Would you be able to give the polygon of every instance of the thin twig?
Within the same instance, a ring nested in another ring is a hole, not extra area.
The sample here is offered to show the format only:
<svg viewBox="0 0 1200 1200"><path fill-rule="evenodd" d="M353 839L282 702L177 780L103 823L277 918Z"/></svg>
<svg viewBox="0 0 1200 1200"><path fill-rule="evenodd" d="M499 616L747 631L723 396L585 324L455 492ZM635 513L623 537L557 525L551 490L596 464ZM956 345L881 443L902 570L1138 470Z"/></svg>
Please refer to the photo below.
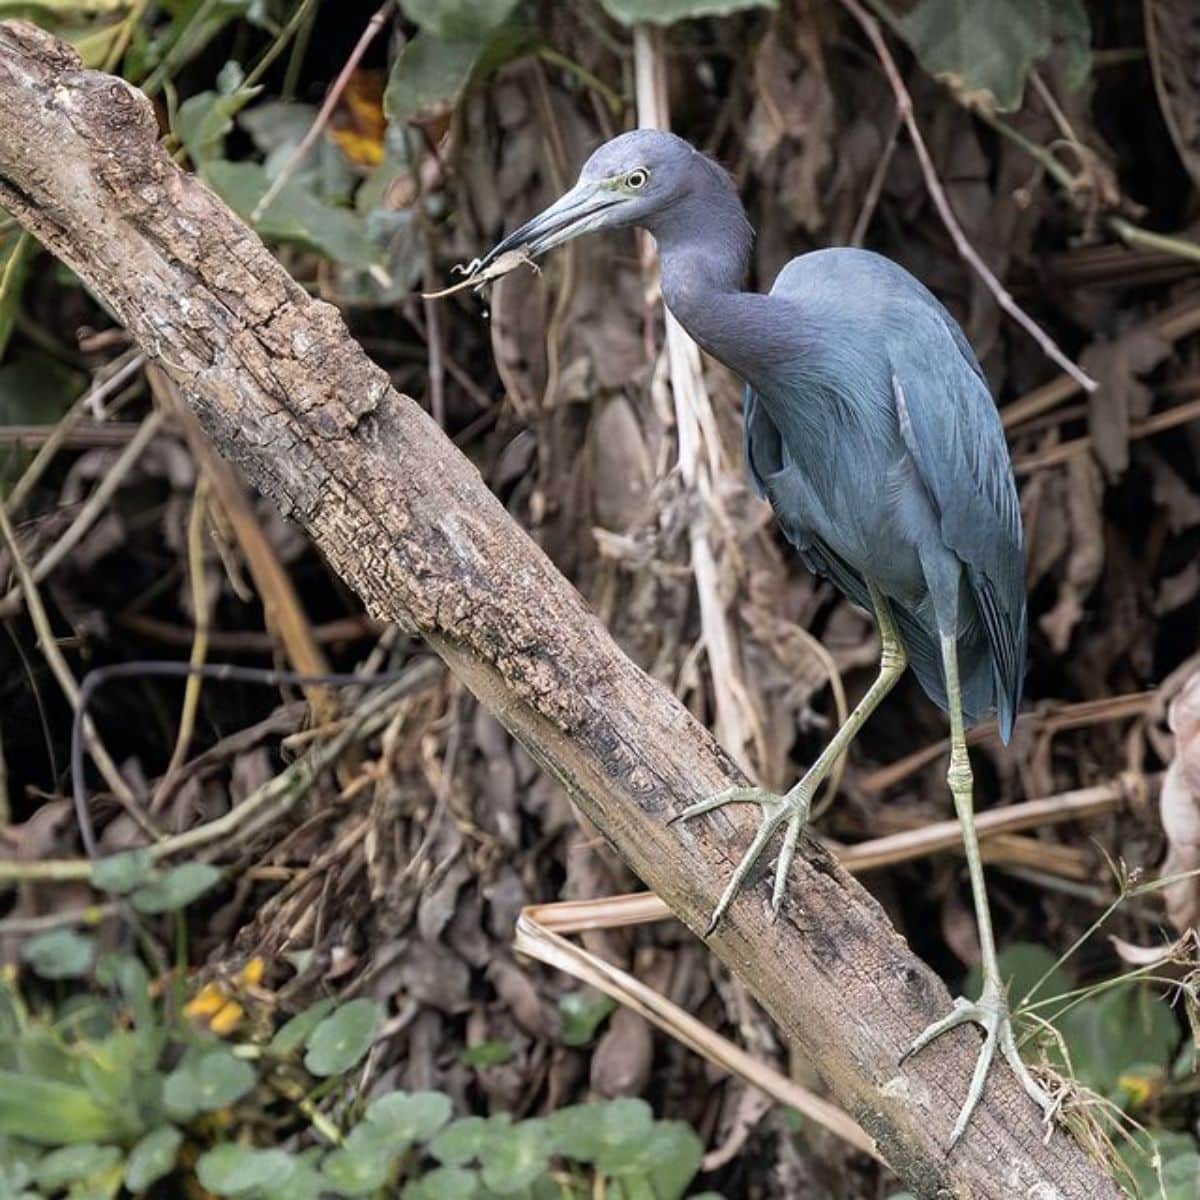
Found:
<svg viewBox="0 0 1200 1200"><path fill-rule="evenodd" d="M371 18L331 87L312 125L284 163L278 174L254 207L250 219L252 224L256 224L293 176L322 132L351 77L369 46L381 29L392 6L392 0L387 0Z"/></svg>
<svg viewBox="0 0 1200 1200"><path fill-rule="evenodd" d="M885 140L883 151L876 165L859 213L849 239L849 245L856 247L861 246L877 206L888 171L897 146L899 133L904 123L903 112L898 108L894 115L892 125Z"/></svg>
<svg viewBox="0 0 1200 1200"><path fill-rule="evenodd" d="M975 818L980 840L1032 827L1075 820L1122 808L1128 801L1132 790L1123 778L1112 782L978 813ZM957 820L946 820L896 834L889 835L838 850L839 861L851 872L857 873L942 851L961 848L961 828Z"/></svg>
<svg viewBox="0 0 1200 1200"><path fill-rule="evenodd" d="M51 461L65 442L84 411L97 405L120 388L145 363L145 355L130 351L114 372L77 400L44 440L38 452L6 499L3 504L10 515L19 511Z"/></svg>
<svg viewBox="0 0 1200 1200"><path fill-rule="evenodd" d="M1066 356L1049 336L1015 301L968 241L959 224L940 181L923 137L915 120L911 98L875 19L866 12L856 0L841 0L842 4L856 19L868 36L887 77L920 162L928 191L959 254L975 270L1002 309L1033 337L1045 354L1071 376L1086 391L1094 391L1099 385Z"/></svg>
<svg viewBox="0 0 1200 1200"><path fill-rule="evenodd" d="M321 682L388 685L374 696L366 698L334 738L313 750L258 788L240 804L221 817L200 826L157 842L147 849L152 861L157 862L175 855L208 846L242 830L251 818L269 811L274 820L289 810L327 767L336 762L349 743L371 735L390 719L389 709L394 702L428 685L441 675L441 663L431 658L420 660L402 671L366 680L356 675L339 675ZM87 858L30 862L0 860L0 885L29 881L76 881L90 879L93 862ZM91 673L83 682L89 693L108 679L139 674L185 674L194 670L183 663L122 664ZM284 677L287 682L298 682L292 672L260 672L248 668L208 667L197 669L211 678L241 679L271 674ZM82 754L73 748L73 771L82 772ZM80 827L91 827L86 814Z"/></svg>
<svg viewBox="0 0 1200 1200"><path fill-rule="evenodd" d="M1050 735L1068 730L1088 727L1105 722L1137 717L1150 711L1158 695L1157 691L1149 690L1115 697L1069 704L1043 712L1030 711L1020 714L1017 719L1017 729L1022 736L1033 732ZM856 778L856 788L868 794L877 794L888 790L924 767L949 753L949 739L941 739L898 760ZM998 738L997 724L991 719L969 731L967 735L967 745L972 746Z"/></svg>
<svg viewBox="0 0 1200 1200"><path fill-rule="evenodd" d="M100 740L93 724L84 712L82 690L76 682L54 636L36 585L3 505L0 505L0 534L7 544L29 616L34 625L42 651L64 694L75 711L75 721L81 742L85 744L117 800L143 830L156 839L162 836L141 809L134 795Z"/></svg>
<svg viewBox="0 0 1200 1200"><path fill-rule="evenodd" d="M6 828L11 822L12 812L8 784L8 773L3 741L3 727L0 723L0 830Z"/></svg>
<svg viewBox="0 0 1200 1200"><path fill-rule="evenodd" d="M187 531L187 558L194 623L194 630L189 665L202 666L207 659L210 618L210 605L207 591L204 557L204 535L206 526L208 478L202 470L197 479ZM202 676L195 674L187 677L176 740L170 760L150 802L151 811L157 811L167 790L185 761L194 731L202 684Z"/></svg>
<svg viewBox="0 0 1200 1200"><path fill-rule="evenodd" d="M1166 410L1130 424L1127 436L1129 441L1139 440L1200 419L1200 400L1195 400ZM1092 444L1091 436L1083 436L1012 460L1015 473L1022 474L1060 464L1075 456L1090 451Z"/></svg>
<svg viewBox="0 0 1200 1200"><path fill-rule="evenodd" d="M78 544L99 518L115 492L138 460L148 444L158 433L164 421L164 414L156 409L145 418L134 437L123 449L69 526L32 569L31 578L34 584L40 584L67 556ZM0 599L0 618L12 617L20 610L23 590L18 584Z"/></svg>
<svg viewBox="0 0 1200 1200"><path fill-rule="evenodd" d="M358 673L328 673L316 676L226 664L194 666L186 662L142 662L116 664L89 672L79 689L79 697L72 729L71 754L72 795L77 819L88 855L95 858L96 844L88 809L83 777L83 750L85 739L81 735L89 724L87 709L96 691L112 679L150 676L191 678L197 676L216 681L235 681L267 686L318 684L369 686L395 685L402 688L400 695L423 685L435 676L430 667L423 667L421 663L393 672L383 672L371 677ZM180 845L177 838L171 844Z"/></svg>
<svg viewBox="0 0 1200 1200"><path fill-rule="evenodd" d="M114 901L102 904L96 904L29 917L10 917L0 922L0 937L11 935L29 936L72 925L96 926L109 917L118 915L124 906L119 902Z"/></svg>
<svg viewBox="0 0 1200 1200"><path fill-rule="evenodd" d="M1005 406L1001 411L1002 422L1006 429L1022 425L1052 410L1076 394L1081 389L1073 377L1063 374ZM1137 332L1151 331L1166 341L1175 342L1200 330L1200 305L1194 298L1169 307L1143 326L1138 327Z"/></svg>

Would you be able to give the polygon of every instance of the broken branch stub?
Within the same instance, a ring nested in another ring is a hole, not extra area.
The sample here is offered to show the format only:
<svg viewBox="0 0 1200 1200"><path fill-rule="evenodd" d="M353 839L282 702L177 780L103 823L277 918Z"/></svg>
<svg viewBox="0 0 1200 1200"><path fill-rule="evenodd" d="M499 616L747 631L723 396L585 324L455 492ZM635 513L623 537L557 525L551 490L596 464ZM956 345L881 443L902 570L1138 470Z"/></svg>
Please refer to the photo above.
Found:
<svg viewBox="0 0 1200 1200"><path fill-rule="evenodd" d="M414 401L400 395L349 336L337 310L305 294L246 225L202 184L176 167L158 145L158 130L149 101L119 79L83 69L73 51L28 24L0 24L0 203L85 280L145 350L171 374L217 446L308 533L373 614L419 632L565 789L637 874L695 931L703 928L741 843L727 818L669 831L664 820L687 803L741 780L731 761L674 697L625 657L581 598L489 492L477 472ZM1060 1131L1044 1146L1038 1115L1007 1071L995 1071L967 1136L949 1156L944 1149L977 1054L977 1034L965 1030L948 1036L901 1071L896 1063L912 1037L950 1005L944 985L907 948L875 901L819 848L807 843L794 868L790 902L777 925L769 921L760 889L749 889L708 942L822 1073L836 1099L871 1135L908 1187L921 1196L1116 1198L1106 1174Z"/></svg>

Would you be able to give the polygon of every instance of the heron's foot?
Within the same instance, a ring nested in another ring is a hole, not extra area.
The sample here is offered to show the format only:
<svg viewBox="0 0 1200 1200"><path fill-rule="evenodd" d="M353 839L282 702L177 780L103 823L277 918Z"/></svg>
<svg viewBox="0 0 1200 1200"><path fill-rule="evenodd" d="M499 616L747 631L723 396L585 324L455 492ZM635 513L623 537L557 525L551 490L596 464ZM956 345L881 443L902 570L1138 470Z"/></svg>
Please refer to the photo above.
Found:
<svg viewBox="0 0 1200 1200"><path fill-rule="evenodd" d="M809 819L812 803L813 785L805 778L783 796L754 787L736 787L727 789L692 805L671 819L670 824L680 820L690 820L729 804L750 803L761 805L763 812L762 822L756 836L734 871L712 914L706 934L711 934L743 885L750 872L777 831L786 826L784 842L776 867L771 906L773 915L778 914L799 838Z"/></svg>
<svg viewBox="0 0 1200 1200"><path fill-rule="evenodd" d="M979 999L973 1002L958 996L951 1012L928 1027L914 1042L901 1061L918 1052L949 1030L966 1023L978 1024L984 1031L985 1037L965 1100L951 1135L949 1145L953 1147L965 1130L981 1097L987 1075L998 1047L1025 1091L1041 1108L1045 1120L1049 1121L1057 1107L1056 1103L1034 1078L1018 1051L1008 1006L1002 986L996 983L987 982Z"/></svg>

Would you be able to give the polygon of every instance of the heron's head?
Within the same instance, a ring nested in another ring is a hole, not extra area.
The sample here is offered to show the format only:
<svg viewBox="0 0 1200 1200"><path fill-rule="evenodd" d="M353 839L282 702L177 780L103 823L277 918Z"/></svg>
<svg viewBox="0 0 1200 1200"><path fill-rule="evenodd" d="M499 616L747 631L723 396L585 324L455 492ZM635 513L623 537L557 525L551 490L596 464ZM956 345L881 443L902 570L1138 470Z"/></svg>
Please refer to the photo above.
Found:
<svg viewBox="0 0 1200 1200"><path fill-rule="evenodd" d="M534 258L554 247L591 231L639 226L657 234L664 221L670 220L682 201L703 189L722 185L732 193L734 189L721 169L682 139L670 133L653 130L636 130L617 136L598 148L585 163L575 186L538 215L506 237L486 255L478 266L485 267L507 251L522 250Z"/></svg>

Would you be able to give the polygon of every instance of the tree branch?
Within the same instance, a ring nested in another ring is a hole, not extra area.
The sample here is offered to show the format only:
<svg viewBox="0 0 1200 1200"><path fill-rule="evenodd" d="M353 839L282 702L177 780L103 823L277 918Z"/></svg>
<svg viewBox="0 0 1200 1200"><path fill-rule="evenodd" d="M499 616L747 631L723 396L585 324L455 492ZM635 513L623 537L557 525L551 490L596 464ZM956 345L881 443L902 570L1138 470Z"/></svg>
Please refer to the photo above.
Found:
<svg viewBox="0 0 1200 1200"><path fill-rule="evenodd" d="M337 310L306 295L245 225L204 186L178 169L161 150L150 102L120 79L81 69L75 52L28 24L0 24L0 203L91 286L144 349L171 374L217 446L309 534L374 615L419 633L561 784L639 876L694 930L702 929L743 841L727 817L668 831L664 820L682 806L741 779L732 762L671 694L629 662L576 592L511 518L444 434L351 340ZM738 900L709 943L819 1069L837 1100L871 1135L900 1176L917 1195L1005 1199L1032 1195L1099 1200L1118 1195L1100 1168L1060 1131L1044 1146L1038 1116L1006 1069L997 1068L965 1140L948 1157L944 1150L978 1050L977 1033L956 1031L899 1069L898 1058L915 1034L949 1008L941 981L907 949L878 904L814 843L806 843L795 867L790 903L777 925L768 920L761 883Z"/></svg>

